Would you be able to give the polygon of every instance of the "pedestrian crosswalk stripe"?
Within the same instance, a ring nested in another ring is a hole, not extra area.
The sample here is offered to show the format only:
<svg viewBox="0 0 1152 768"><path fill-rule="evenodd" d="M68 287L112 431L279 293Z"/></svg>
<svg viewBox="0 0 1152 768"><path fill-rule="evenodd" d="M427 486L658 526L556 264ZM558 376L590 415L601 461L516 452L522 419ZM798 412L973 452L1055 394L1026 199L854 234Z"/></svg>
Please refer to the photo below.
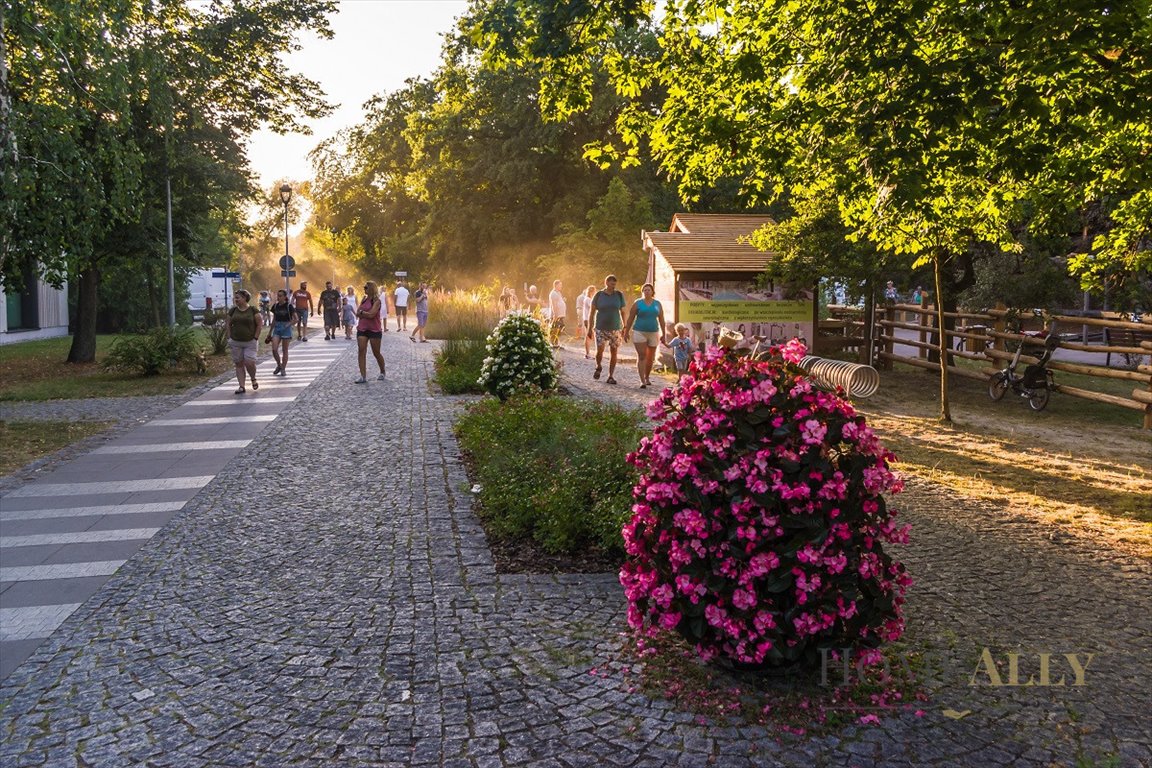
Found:
<svg viewBox="0 0 1152 768"><path fill-rule="evenodd" d="M160 529L153 527L127 529L27 535L19 536L0 536L0 547L19 547L49 545L56 544L60 545L149 539Z"/></svg>
<svg viewBox="0 0 1152 768"><path fill-rule="evenodd" d="M215 475L135 480L67 483L40 483L16 489L7 494L2 498L24 498L46 496L90 495L95 494L190 489L203 487L213 480Z"/></svg>
<svg viewBox="0 0 1152 768"><path fill-rule="evenodd" d="M100 516L112 514L143 514L178 511L185 505L184 501L171 502L75 507L24 510L0 509L0 520L10 521L19 520L30 520L71 517Z"/></svg>

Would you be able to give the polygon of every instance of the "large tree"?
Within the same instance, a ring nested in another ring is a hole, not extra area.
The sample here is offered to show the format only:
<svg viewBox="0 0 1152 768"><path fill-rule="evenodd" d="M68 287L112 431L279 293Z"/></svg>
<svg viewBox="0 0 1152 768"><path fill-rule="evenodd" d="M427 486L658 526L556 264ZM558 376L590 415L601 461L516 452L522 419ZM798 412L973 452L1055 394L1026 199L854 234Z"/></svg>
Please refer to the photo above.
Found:
<svg viewBox="0 0 1152 768"><path fill-rule="evenodd" d="M254 130L265 125L281 131L302 129L298 119L322 115L329 109L314 82L288 71L280 55L298 46L294 38L302 28L330 35L325 16L336 8L332 0L251 0L204 4L172 0L16 0L4 24L6 79L0 99L7 118L2 177L4 206L0 211L0 275L7 286L16 286L31 269L57 285L69 278L77 284L76 330L68 360L82 362L94 359L98 293L104 270L149 276L156 284L166 186L171 179L176 221L187 260L218 259L224 243L218 233L236 230L239 204L252 193L243 143Z"/></svg>
<svg viewBox="0 0 1152 768"><path fill-rule="evenodd" d="M1021 220L1037 227L1064 219L1064 212L1091 204L1108 206L1113 228L1099 243L1092 263L1118 262L1128 269L1147 269L1152 173L1152 101L1141 95L1152 92L1152 20L1148 1L1040 0L1031 3L906 0L878 3L861 0L758 0L670 2L663 7L660 53L646 60L628 60L615 49L613 21L647 17L652 4L636 0L589 3L560 0L506 0L477 27L495 60L548 59L565 87L544 88L542 94L562 94L543 106L554 115L565 115L583 100L587 79L572 76L587 59L606 60L622 95L662 88L667 95L656 111L639 102L621 115L623 153L638 151L645 136L659 161L691 193L727 176L739 178L749 202L789 196L794 204L826 204L829 194L850 240L866 240L879 252L935 265L937 294L947 301L945 275L977 247L1011 253L1020 249ZM942 417L949 420L946 367L941 375Z"/></svg>

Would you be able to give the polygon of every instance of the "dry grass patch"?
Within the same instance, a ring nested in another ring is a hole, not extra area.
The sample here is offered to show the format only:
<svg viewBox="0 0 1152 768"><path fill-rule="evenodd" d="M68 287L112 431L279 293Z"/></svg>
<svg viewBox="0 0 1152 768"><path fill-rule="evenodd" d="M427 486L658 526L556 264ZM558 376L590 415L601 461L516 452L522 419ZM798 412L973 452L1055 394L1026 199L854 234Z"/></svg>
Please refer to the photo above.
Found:
<svg viewBox="0 0 1152 768"><path fill-rule="evenodd" d="M71 341L69 337L32 341L0 347L0 401L33 401L103 397L123 397L173 394L184 391L208 379L233 368L229 355L208 355L206 359L207 370L202 373L186 370L174 370L158 376L146 377L129 373L104 371L100 364L116 336L103 335L97 337L97 360L93 363L65 363Z"/></svg>
<svg viewBox="0 0 1152 768"><path fill-rule="evenodd" d="M1049 411L1037 414L1011 398L997 404L988 399L982 383L963 379L953 382L953 416L957 423L949 428L938 421L937 378L917 371L899 370L882 373L882 389L875 398L857 404L900 460L901 471L930 480L968 496L1009 504L1014 511L1033 516L1037 523L1082 532L1122 550L1147 557L1152 555L1152 433L1141 429L1139 413L1054 394Z"/></svg>
<svg viewBox="0 0 1152 768"><path fill-rule="evenodd" d="M112 426L112 422L14 422L0 421L0 442L6 449L0 453L0 476L5 476L30 463L75 442L101 432Z"/></svg>

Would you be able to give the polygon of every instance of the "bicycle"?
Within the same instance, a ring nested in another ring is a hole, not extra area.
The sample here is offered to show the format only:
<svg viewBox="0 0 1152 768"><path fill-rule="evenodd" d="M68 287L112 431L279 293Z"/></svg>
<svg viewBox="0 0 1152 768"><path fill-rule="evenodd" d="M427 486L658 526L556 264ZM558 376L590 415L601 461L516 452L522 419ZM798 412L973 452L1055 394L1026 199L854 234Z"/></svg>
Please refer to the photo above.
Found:
<svg viewBox="0 0 1152 768"><path fill-rule="evenodd" d="M1055 385L1053 372L1046 367L1059 343L1059 337L1051 332L1044 339L1044 350L1037 363L1026 367L1023 376L1016 373L1025 343L1020 342L1010 363L1002 370L992 375L988 384L988 394L993 401L1000 401L1009 389L1027 400L1031 409L1038 412L1043 410L1047 405Z"/></svg>

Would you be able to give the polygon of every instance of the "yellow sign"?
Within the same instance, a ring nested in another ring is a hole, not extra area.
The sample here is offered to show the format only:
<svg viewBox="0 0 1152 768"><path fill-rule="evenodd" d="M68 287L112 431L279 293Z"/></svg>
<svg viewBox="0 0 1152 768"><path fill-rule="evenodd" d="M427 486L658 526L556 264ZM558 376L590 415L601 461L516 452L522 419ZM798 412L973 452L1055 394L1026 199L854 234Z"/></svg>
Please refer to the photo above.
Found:
<svg viewBox="0 0 1152 768"><path fill-rule="evenodd" d="M813 315L813 302L805 300L767 300L761 301L720 300L716 301L681 301L679 305L679 321L689 323L716 322L811 322Z"/></svg>

